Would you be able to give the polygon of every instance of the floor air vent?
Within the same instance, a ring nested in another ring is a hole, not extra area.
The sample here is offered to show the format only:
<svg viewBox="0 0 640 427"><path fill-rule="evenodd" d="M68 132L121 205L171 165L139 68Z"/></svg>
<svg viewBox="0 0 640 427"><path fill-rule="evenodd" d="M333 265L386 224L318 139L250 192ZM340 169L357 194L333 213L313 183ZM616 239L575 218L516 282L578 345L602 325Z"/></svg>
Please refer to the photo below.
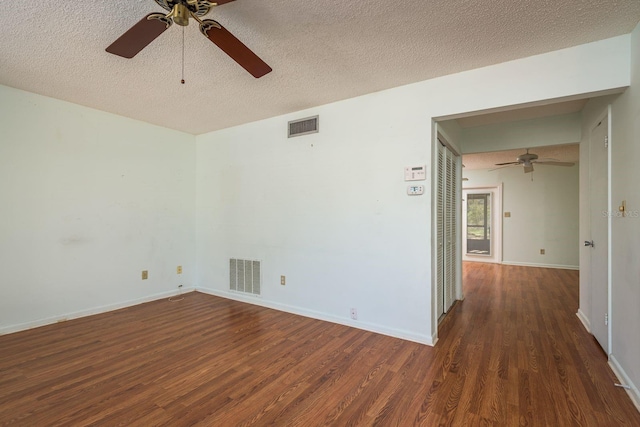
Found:
<svg viewBox="0 0 640 427"><path fill-rule="evenodd" d="M261 268L260 261L252 260L230 259L230 290L240 292L256 295L260 295L261 277Z"/></svg>
<svg viewBox="0 0 640 427"><path fill-rule="evenodd" d="M316 116L307 118L288 122L288 137L300 136L319 132L319 116Z"/></svg>

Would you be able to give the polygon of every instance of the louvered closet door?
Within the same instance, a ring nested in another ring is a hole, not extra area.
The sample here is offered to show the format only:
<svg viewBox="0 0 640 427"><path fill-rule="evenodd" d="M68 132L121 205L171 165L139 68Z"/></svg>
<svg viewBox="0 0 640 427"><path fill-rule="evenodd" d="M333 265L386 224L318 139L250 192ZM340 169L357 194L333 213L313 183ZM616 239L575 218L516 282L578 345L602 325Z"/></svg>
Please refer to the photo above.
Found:
<svg viewBox="0 0 640 427"><path fill-rule="evenodd" d="M444 214L444 209L445 159L444 147L438 143L438 167L437 171L438 175L437 182L437 260L436 273L437 281L436 310L439 318L444 313L444 258L445 260L444 251L444 231L445 227Z"/></svg>
<svg viewBox="0 0 640 427"><path fill-rule="evenodd" d="M445 274L444 307L446 313L452 306L455 299L456 269L456 251L457 247L456 230L456 204L457 200L456 193L456 171L457 160L451 151L446 149L446 171L445 192L444 196L445 200L445 264L444 268Z"/></svg>
<svg viewBox="0 0 640 427"><path fill-rule="evenodd" d="M457 246L457 204L459 199L458 190L458 161L457 156L442 144L438 144L438 168L437 201L437 297L436 309L439 316L447 312L453 304L456 298L457 271L456 266Z"/></svg>

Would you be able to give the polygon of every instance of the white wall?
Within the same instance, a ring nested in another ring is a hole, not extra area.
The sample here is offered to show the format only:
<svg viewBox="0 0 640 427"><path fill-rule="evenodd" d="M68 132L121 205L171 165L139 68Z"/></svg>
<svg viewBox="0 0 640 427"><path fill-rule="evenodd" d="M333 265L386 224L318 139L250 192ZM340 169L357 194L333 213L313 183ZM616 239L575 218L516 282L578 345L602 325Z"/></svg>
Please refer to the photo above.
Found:
<svg viewBox="0 0 640 427"><path fill-rule="evenodd" d="M503 182L503 212L510 212L511 217L503 219L503 263L508 264L577 269L579 264L579 167L577 164L571 167L562 167L536 164L532 182L530 174L524 174L522 167L509 167L490 172L486 169L480 170L463 170L463 176L470 179L463 184L464 188L480 186L496 186ZM545 249L545 255L540 255L540 249Z"/></svg>
<svg viewBox="0 0 640 427"><path fill-rule="evenodd" d="M195 250L195 145L193 136L161 128L68 103L0 86L0 292L0 334L122 306L176 292L178 284L193 286ZM149 280L141 281L142 269L149 270ZM176 265L184 266L183 276L176 275Z"/></svg>
<svg viewBox="0 0 640 427"><path fill-rule="evenodd" d="M441 134L444 137L445 141L443 141L456 151L458 154L462 153L461 140L463 129L458 125L457 121L453 120L447 120L447 121L436 122L437 128L437 132Z"/></svg>
<svg viewBox="0 0 640 427"><path fill-rule="evenodd" d="M640 108L640 25L632 32L631 75L632 86L613 103L612 112L613 123L612 130L612 210L616 210L622 200L626 200L628 210L630 215L624 218L615 216L612 220L612 305L611 320L612 350L611 361L623 374L623 380L633 386L633 396L637 405L640 409L640 335L637 330L640 323L640 194L638 187L640 180Z"/></svg>
<svg viewBox="0 0 640 427"><path fill-rule="evenodd" d="M581 142L581 113L574 113L557 116L547 117L474 127L462 129L460 138L463 154L474 153L500 151L507 149L524 149L542 146L570 144Z"/></svg>
<svg viewBox="0 0 640 427"><path fill-rule="evenodd" d="M398 134L396 124L404 121L403 110L395 112L392 104L384 108L383 94L376 94L296 114L225 130L198 137L198 243L199 287L220 293L228 289L228 261L230 257L263 260L262 302L278 308L337 321L348 319L350 307L358 308L358 325L416 340L425 340L424 329L412 326L428 324L429 311L422 309L431 292L424 282L429 272L427 230L429 226L428 207L425 197L408 198L404 190L403 165L427 164L430 121L415 110L411 112L415 123L408 132ZM286 139L287 120L318 114L320 118L320 134ZM287 275L287 286L280 286L280 275ZM406 307L402 316L397 316L396 307ZM395 140L402 149L394 149L388 143ZM415 229L403 225L408 223L417 224Z"/></svg>
<svg viewBox="0 0 640 427"><path fill-rule="evenodd" d="M437 337L437 326L432 319L432 163L434 148L431 118L620 88L629 85L629 35L616 38L401 87L300 112L207 134L197 137L197 281L199 288L213 293L243 299L228 292L228 258L235 257L263 260L263 298L243 298L249 301L379 331L431 344ZM425 183L426 195L408 198L402 175L404 166L427 164L430 172ZM286 121L320 113L320 134L287 140ZM356 322L348 319L350 306L358 308L359 318ZM287 275L287 286L279 286L279 275Z"/></svg>

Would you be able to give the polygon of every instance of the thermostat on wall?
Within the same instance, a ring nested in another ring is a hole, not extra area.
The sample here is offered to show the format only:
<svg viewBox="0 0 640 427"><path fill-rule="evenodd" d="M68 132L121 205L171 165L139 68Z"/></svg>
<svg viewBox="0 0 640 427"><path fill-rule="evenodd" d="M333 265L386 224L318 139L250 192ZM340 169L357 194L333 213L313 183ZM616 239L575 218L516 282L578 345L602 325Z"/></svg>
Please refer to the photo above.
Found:
<svg viewBox="0 0 640 427"><path fill-rule="evenodd" d="M413 166L405 167L405 181L409 181L426 180L426 165L422 165L420 166Z"/></svg>
<svg viewBox="0 0 640 427"><path fill-rule="evenodd" d="M407 187L407 194L410 195L420 195L424 194L424 186L422 185L411 185Z"/></svg>

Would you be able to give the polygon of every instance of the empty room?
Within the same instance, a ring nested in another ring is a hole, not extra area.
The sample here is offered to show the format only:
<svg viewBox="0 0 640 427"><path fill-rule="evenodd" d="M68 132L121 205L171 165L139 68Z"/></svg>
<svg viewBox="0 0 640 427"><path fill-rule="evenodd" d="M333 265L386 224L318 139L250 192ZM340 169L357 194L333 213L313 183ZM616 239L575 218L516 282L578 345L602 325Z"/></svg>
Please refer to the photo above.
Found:
<svg viewBox="0 0 640 427"><path fill-rule="evenodd" d="M640 269L640 168L640 2L633 0L427 2L338 2L231 0L167 0L59 2L7 0L0 21L0 414L0 425L341 426L533 425L640 426Z"/></svg>

